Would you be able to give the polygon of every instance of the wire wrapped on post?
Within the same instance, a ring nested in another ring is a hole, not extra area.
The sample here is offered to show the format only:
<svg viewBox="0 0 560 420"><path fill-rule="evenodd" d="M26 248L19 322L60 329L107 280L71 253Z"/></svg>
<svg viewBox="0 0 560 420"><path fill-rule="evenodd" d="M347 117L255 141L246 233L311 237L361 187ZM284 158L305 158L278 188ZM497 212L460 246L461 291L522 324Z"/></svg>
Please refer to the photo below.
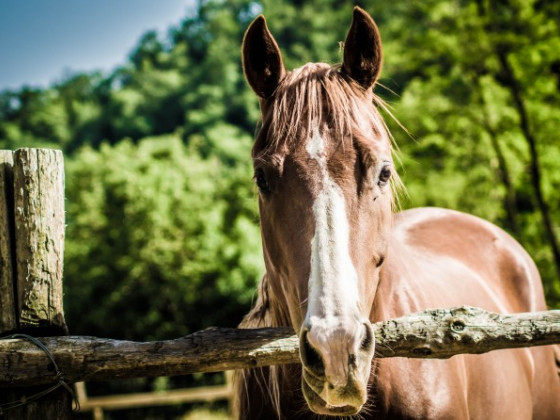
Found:
<svg viewBox="0 0 560 420"><path fill-rule="evenodd" d="M73 389L66 381L63 373L59 368L51 352L41 341L36 338L26 334L17 333L1 338L0 339L23 339L29 341L43 351L50 361L55 371L57 383L54 385L30 396L23 396L18 400L3 404L0 404L0 417L6 411L20 407L35 401L47 395L61 387L67 390L71 396L73 401L73 412L79 411L80 408L79 401Z"/></svg>

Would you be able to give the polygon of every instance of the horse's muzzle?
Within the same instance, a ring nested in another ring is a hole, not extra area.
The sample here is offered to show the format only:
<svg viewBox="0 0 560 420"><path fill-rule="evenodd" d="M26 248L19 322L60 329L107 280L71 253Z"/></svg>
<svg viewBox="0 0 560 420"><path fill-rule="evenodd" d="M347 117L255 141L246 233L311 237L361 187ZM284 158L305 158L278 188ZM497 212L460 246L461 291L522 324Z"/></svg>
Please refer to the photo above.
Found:
<svg viewBox="0 0 560 420"><path fill-rule="evenodd" d="M309 376L304 372L302 378L302 391L306 401L310 409L317 414L336 416L351 416L359 413L367 397L367 393L363 393L363 399L358 403L339 405L333 405L328 403L322 398L318 394L310 383L314 382L314 380L309 380ZM354 396L351 400L357 400Z"/></svg>
<svg viewBox="0 0 560 420"><path fill-rule="evenodd" d="M311 410L318 414L340 416L357 414L365 403L367 399L367 390L375 344L373 330L370 323L366 322L353 329L344 329L336 328L327 332L321 332L312 337L312 331L304 327L300 334L300 355L302 363L302 390L305 398Z"/></svg>

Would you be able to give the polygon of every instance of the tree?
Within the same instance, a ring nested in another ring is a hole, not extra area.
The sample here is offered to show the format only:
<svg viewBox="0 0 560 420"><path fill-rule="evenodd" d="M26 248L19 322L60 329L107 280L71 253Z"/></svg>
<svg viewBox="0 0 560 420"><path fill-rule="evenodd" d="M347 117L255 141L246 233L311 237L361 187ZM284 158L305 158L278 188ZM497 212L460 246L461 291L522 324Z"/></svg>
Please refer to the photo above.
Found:
<svg viewBox="0 0 560 420"><path fill-rule="evenodd" d="M402 97L395 105L395 111L417 141L413 143L397 130L396 136L403 152L406 172L403 177L412 197L407 205L442 205L475 213L509 229L529 249L539 266L550 301L556 304L560 300L558 276L557 242L559 201L555 188L558 168L552 161L559 153L558 133L551 128L558 124L558 77L555 63L559 62L558 9L547 2L469 2L434 0L404 7L404 2L394 2L381 11L381 17L399 10L396 19L388 19L382 33L386 38L398 40L386 43L386 76Z"/></svg>
<svg viewBox="0 0 560 420"><path fill-rule="evenodd" d="M240 182L239 178L250 178L247 165L239 164L232 168L223 166L216 157L201 159L193 149L183 146L179 138L173 135L142 140L137 146L127 140L113 147L104 144L98 152L86 147L67 163L67 248L65 264L65 305L69 327L74 334L90 334L139 340L177 337L211 325L236 325L247 310L252 297L252 291L262 271L260 259L260 241L256 223L256 209L248 183ZM242 143L246 150L250 143L247 138Z"/></svg>

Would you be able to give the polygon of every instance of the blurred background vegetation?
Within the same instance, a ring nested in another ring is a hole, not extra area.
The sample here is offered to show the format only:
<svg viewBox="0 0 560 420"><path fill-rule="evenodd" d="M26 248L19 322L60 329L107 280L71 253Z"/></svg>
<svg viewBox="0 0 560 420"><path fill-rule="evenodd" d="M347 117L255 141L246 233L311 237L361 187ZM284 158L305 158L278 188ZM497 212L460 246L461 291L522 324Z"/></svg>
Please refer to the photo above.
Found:
<svg viewBox="0 0 560 420"><path fill-rule="evenodd" d="M71 333L136 340L171 339L212 325L236 326L250 306L257 281L263 273L256 196L252 181L250 150L258 116L257 101L241 75L240 47L244 30L256 15L263 12L282 50L286 66L291 69L309 61L341 62L339 42L344 40L356 3L369 11L378 23L384 41L385 61L381 83L376 90L410 134L387 116L399 149L399 169L408 192L401 200L402 207L443 206L472 213L504 227L530 251L541 271L550 307L560 308L560 1L539 0L424 0L358 1L324 0L199 0L196 9L163 37L152 31L143 35L123 66L108 75L94 72L73 74L47 88L24 88L0 92L0 148L51 147L63 149L66 156L67 231L65 269L65 312ZM128 381L102 387L115 390L164 388L174 381L181 384L216 383L221 378L201 375L182 379ZM173 418L178 412L158 410L120 413L118 418Z"/></svg>

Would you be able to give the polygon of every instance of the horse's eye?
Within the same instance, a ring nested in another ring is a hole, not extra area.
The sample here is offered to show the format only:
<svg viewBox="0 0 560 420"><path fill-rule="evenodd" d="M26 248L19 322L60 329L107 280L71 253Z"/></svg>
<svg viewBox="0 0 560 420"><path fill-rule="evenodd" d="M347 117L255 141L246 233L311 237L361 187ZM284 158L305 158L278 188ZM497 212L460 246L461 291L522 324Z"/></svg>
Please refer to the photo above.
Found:
<svg viewBox="0 0 560 420"><path fill-rule="evenodd" d="M254 176L255 182L261 193L269 193L270 189L263 170L258 168L255 172Z"/></svg>
<svg viewBox="0 0 560 420"><path fill-rule="evenodd" d="M385 165L381 170L379 177L378 186L382 186L386 185L389 180L391 176L391 169L390 165Z"/></svg>

